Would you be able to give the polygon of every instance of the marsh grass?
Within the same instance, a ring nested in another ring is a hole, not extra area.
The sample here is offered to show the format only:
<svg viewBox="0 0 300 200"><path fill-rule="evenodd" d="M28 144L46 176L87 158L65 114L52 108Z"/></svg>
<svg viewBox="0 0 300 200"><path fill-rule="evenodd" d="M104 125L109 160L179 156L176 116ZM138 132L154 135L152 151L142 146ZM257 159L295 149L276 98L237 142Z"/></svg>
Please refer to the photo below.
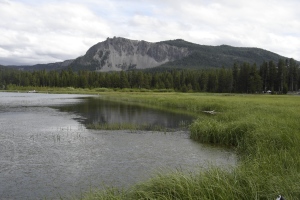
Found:
<svg viewBox="0 0 300 200"><path fill-rule="evenodd" d="M126 130L135 131L139 130L152 131L156 131L165 132L176 131L173 129L169 129L162 126L149 124L142 124L124 123L99 123L95 124L88 124L85 126L89 129L102 130Z"/></svg>
<svg viewBox="0 0 300 200"><path fill-rule="evenodd" d="M239 164L230 171L211 166L207 169L200 170L198 174L188 174L181 172L173 172L169 174L159 174L155 177L147 181L134 186L127 190L114 196L123 199L275 199L279 193L287 199L300 199L300 122L300 96L252 95L193 94L173 93L116 93L107 94L109 98L153 105L192 112L199 117L190 125L191 138L204 143L224 145L235 148L239 158ZM213 115L206 114L201 111L214 110L219 113ZM98 199L107 198L106 194L102 190L102 194ZM94 199L88 197L85 199Z"/></svg>
<svg viewBox="0 0 300 200"><path fill-rule="evenodd" d="M256 127L252 124L244 121L239 121L227 122L225 123L219 120L213 119L202 119L200 118L193 123L190 127L191 133L191 138L198 141L205 143L219 144L229 146L237 147L242 144L246 134L252 131Z"/></svg>

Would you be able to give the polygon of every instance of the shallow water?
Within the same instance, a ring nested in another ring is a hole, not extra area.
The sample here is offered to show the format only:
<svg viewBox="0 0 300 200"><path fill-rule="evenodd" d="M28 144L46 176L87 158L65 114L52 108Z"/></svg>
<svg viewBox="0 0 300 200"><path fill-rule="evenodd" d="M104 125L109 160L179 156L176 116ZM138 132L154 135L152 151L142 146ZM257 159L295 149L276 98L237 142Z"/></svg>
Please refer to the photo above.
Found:
<svg viewBox="0 0 300 200"><path fill-rule="evenodd" d="M87 96L81 95L26 94L16 93L0 93L0 199L40 199L46 197L50 199L57 199L61 196L64 197L77 196L91 188L107 185L119 187L128 187L133 184L148 178L159 170L176 169L181 169L185 171L194 171L210 163L227 167L235 165L236 159L234 152L224 149L200 144L189 139L188 131L180 131L169 133L138 131L105 131L87 130L83 124L93 121L99 122L99 106L92 109L78 109L78 106L87 105L88 100ZM151 117L160 118L156 111L145 111L152 112ZM105 104L107 108L109 103L102 102L101 105ZM144 111L135 111L132 113L140 113ZM164 118L169 114L163 114ZM163 124L172 124L173 122Z"/></svg>
<svg viewBox="0 0 300 200"><path fill-rule="evenodd" d="M80 121L83 124L127 124L144 125L148 125L151 127L163 127L169 130L176 130L181 129L185 126L191 123L195 119L192 116L185 114L162 110L147 108L141 105L134 104L123 102L115 102L107 100L97 97L91 97L86 99L77 104L72 104L61 106L53 106L61 111L75 113L82 117L76 120Z"/></svg>

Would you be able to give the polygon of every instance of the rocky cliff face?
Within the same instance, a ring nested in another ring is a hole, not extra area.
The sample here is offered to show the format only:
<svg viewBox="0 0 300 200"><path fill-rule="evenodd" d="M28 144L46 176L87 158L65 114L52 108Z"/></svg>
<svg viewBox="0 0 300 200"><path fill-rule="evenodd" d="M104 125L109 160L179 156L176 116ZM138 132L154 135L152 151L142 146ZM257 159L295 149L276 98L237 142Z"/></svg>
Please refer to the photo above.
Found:
<svg viewBox="0 0 300 200"><path fill-rule="evenodd" d="M76 68L80 66L81 70L85 68L90 70L103 71L117 71L133 69L142 69L155 67L170 61L178 60L189 55L190 53L187 48L181 48L162 43L152 43L144 41L131 40L123 38L117 37L112 38L107 38L107 40L99 43L91 47L84 56L78 58L73 62L71 66Z"/></svg>

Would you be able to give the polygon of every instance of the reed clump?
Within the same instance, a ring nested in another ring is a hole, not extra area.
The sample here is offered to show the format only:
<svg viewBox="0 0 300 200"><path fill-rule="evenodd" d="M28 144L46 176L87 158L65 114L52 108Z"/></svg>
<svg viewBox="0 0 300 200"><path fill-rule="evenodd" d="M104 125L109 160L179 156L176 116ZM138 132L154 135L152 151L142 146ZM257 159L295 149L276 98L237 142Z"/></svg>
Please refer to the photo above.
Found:
<svg viewBox="0 0 300 200"><path fill-rule="evenodd" d="M256 127L253 124L242 121L224 122L220 120L214 119L203 119L199 118L190 126L191 134L191 138L195 140L199 141L203 143L208 143L217 144L236 147L242 144L242 140L244 140L246 134L252 131Z"/></svg>

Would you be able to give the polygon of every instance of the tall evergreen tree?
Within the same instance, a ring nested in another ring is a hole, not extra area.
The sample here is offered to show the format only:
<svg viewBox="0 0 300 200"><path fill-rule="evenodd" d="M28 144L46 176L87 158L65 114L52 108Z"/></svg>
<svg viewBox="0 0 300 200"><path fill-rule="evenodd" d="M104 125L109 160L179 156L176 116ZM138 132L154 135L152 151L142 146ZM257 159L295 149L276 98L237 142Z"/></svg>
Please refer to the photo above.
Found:
<svg viewBox="0 0 300 200"><path fill-rule="evenodd" d="M256 64L255 64L251 67L248 79L249 80L248 82L248 86L247 91L250 93L260 93L262 89L262 81L261 77L258 72Z"/></svg>
<svg viewBox="0 0 300 200"><path fill-rule="evenodd" d="M126 73L123 71L121 71L120 74L120 88L129 88L130 87L129 84L128 78Z"/></svg>

